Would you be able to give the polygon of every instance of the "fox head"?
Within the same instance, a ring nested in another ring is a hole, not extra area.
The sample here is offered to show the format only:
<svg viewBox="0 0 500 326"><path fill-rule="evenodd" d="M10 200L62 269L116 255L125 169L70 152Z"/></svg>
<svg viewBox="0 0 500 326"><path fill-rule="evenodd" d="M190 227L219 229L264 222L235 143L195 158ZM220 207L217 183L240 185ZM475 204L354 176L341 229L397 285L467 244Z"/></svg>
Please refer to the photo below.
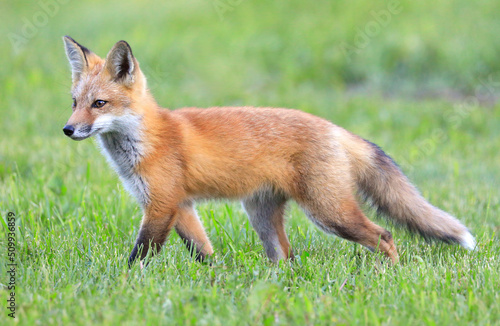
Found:
<svg viewBox="0 0 500 326"><path fill-rule="evenodd" d="M64 41L66 53L72 70L72 88L71 92L73 101L72 109L73 113L63 129L64 134L75 140L82 140L100 133L119 132L130 127L130 121L140 119L142 114L141 110L143 102L151 99L147 90L146 81L128 43L124 41L117 42L109 52L104 60L85 47L79 44L69 36L64 36Z"/></svg>

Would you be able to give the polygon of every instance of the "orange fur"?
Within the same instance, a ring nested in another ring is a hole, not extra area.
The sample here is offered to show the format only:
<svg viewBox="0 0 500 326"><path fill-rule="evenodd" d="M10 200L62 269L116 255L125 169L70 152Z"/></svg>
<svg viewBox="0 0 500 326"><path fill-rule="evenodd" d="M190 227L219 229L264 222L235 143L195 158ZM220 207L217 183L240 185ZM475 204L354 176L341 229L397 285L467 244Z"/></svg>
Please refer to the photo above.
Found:
<svg viewBox="0 0 500 326"><path fill-rule="evenodd" d="M171 111L159 107L147 89L145 79L128 45L122 41L115 45L104 61L69 38L65 38L67 53L73 68L73 96L77 101L64 133L77 140L98 134L104 151L130 191L137 197L143 208L144 216L138 238L130 259L144 258L148 250L159 250L171 229L175 228L191 250L196 249L197 256L202 258L213 253L211 244L193 208L193 201L206 198L226 198L241 199L252 223L263 243L267 254L271 260L294 257L284 229L284 214L286 202L291 198L301 206L312 221L325 231L359 243L373 250L380 250L396 263L398 255L390 233L367 219L358 206L354 194L358 189L371 200L380 210L401 223L429 237L465 243L469 234L465 227L452 217L435 208L424 200L392 161L376 146L325 120L300 111L286 109L241 107L187 108ZM106 102L102 108L92 107L98 99Z"/></svg>

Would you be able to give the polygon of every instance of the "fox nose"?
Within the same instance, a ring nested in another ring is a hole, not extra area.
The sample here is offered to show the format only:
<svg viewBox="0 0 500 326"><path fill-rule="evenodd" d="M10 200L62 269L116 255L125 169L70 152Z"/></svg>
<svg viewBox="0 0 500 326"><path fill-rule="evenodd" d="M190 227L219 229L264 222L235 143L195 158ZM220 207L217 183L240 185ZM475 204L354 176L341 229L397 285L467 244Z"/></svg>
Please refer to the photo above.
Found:
<svg viewBox="0 0 500 326"><path fill-rule="evenodd" d="M66 125L63 129L64 134L67 136L72 136L75 130L73 126L71 125Z"/></svg>

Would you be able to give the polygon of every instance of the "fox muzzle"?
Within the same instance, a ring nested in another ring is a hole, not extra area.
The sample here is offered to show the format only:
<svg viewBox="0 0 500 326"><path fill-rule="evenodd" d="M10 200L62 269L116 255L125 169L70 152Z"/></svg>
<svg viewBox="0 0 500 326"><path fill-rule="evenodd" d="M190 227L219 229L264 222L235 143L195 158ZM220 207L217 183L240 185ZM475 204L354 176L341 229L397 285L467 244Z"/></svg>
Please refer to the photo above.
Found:
<svg viewBox="0 0 500 326"><path fill-rule="evenodd" d="M74 134L75 128L71 125L66 125L63 129L64 134L69 137L70 137Z"/></svg>

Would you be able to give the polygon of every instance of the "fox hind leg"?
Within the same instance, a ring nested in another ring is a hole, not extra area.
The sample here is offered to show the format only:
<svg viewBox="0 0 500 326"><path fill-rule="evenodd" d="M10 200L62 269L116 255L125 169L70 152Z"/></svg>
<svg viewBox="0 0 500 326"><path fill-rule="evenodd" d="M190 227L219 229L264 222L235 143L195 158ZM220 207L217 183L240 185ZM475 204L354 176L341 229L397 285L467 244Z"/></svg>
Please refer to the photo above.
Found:
<svg viewBox="0 0 500 326"><path fill-rule="evenodd" d="M282 259L294 258L284 227L284 215L287 199L285 196L275 193L271 190L263 190L243 200L242 204L249 218L251 224L256 231L263 244L266 254L271 261L276 262Z"/></svg>
<svg viewBox="0 0 500 326"><path fill-rule="evenodd" d="M351 241L359 243L364 246L373 251L379 251L385 254L395 264L398 260L398 254L390 232L370 221L363 213L352 195L342 199L341 202L334 205L329 205L328 201L319 199L309 202L301 203L304 210L310 219L325 232L330 233Z"/></svg>

